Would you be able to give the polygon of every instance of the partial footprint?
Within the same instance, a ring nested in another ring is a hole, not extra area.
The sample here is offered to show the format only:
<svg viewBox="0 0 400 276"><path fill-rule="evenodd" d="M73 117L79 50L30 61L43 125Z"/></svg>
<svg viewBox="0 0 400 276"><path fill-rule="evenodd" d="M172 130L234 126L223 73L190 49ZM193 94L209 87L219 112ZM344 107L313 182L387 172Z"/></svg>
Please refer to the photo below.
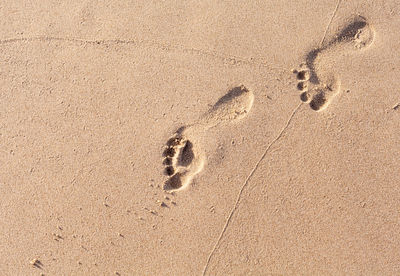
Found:
<svg viewBox="0 0 400 276"><path fill-rule="evenodd" d="M164 172L168 177L164 185L164 190L181 190L188 186L192 179L196 175L203 169L205 162L205 156L199 145L201 143L197 139L199 133L222 124L238 120L244 118L250 110L253 104L254 96L252 92L242 85L232 89L224 96L220 98L214 106L197 121L193 124L179 128L175 134L167 141L163 154L164 159L163 163L165 166Z"/></svg>
<svg viewBox="0 0 400 276"><path fill-rule="evenodd" d="M370 46L374 39L375 34L373 29L364 17L360 16L356 16L329 42L319 48L313 50L307 54L305 63L300 66L299 70L294 70L298 80L297 88L301 91L300 99L304 102L308 102L311 108L316 111L320 111L326 108L334 97L339 93L341 84L340 79L328 69L329 65L323 62L328 57L335 57L342 54L347 51L361 50Z"/></svg>

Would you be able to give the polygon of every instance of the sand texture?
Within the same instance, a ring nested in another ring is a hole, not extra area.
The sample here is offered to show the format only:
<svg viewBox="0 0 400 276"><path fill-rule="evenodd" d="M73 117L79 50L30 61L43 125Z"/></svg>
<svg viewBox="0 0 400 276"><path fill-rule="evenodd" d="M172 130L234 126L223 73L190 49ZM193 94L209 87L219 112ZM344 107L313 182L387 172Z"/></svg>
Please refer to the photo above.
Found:
<svg viewBox="0 0 400 276"><path fill-rule="evenodd" d="M5 1L0 4L0 275L400 275L400 4L399 0L235 1L50 1Z"/></svg>

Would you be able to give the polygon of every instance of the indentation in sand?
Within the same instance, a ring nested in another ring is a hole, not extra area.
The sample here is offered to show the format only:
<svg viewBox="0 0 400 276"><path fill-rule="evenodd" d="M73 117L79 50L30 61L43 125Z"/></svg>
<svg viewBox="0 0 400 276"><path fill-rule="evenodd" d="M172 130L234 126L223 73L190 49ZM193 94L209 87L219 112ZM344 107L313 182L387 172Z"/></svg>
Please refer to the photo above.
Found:
<svg viewBox="0 0 400 276"><path fill-rule="evenodd" d="M356 16L355 18L351 19L347 25L329 42L322 46L309 52L306 57L306 62L300 66L300 70L293 70L298 80L297 89L301 91L300 97L301 101L309 103L309 106L316 111L322 111L328 106L333 98L337 95L340 90L341 83L339 77L328 70L327 57L333 57L341 55L347 51L362 50L368 48L372 43L375 37L375 33L372 27L364 17L360 16Z"/></svg>
<svg viewBox="0 0 400 276"><path fill-rule="evenodd" d="M203 169L205 162L205 156L199 144L198 133L217 126L221 124L235 121L244 118L250 110L253 104L254 98L254 94L242 85L230 90L227 94L220 98L210 110L202 116L193 124L179 128L176 132L167 142L163 154L164 159L163 164L165 165L164 174L169 176L164 185L164 190L180 190L186 188L193 178L196 175Z"/></svg>

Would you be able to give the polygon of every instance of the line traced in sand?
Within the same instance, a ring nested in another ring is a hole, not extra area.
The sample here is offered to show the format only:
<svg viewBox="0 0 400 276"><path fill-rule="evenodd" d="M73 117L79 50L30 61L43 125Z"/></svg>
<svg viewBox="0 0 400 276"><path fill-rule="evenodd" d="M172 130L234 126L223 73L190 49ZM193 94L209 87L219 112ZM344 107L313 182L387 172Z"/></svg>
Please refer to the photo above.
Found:
<svg viewBox="0 0 400 276"><path fill-rule="evenodd" d="M322 47L323 43L324 42L328 31L333 20L333 19L335 16L342 1L343 0L338 0L337 4L334 10L331 18L326 28L322 39L320 43L320 47Z"/></svg>
<svg viewBox="0 0 400 276"><path fill-rule="evenodd" d="M259 58L251 57L229 56L213 51L209 51L201 49L191 48L187 48L182 45L171 45L170 44L147 40L133 40L135 39L127 40L118 39L100 40L91 40L76 38L68 38L45 36L35 36L33 37L25 37L4 39L0 40L0 45L21 42L30 42L39 41L43 42L56 41L95 45L127 44L139 46L145 49L152 48L167 52L178 51L194 55L211 57L220 61L225 64L234 66L245 65L252 65L266 67L270 69L283 69L281 68L273 68L265 61Z"/></svg>
<svg viewBox="0 0 400 276"><path fill-rule="evenodd" d="M213 255L218 247L222 238L225 233L234 214L238 208L243 192L252 177L262 161L266 156L273 144L277 142L282 136L290 124L294 116L297 112L300 107L303 103L301 101L292 112L288 120L275 139L270 143L268 145L254 167L253 168L250 173L245 180L238 194L237 198L233 207L220 234L211 252L208 257L207 261L204 267L202 275L206 274L211 259Z"/></svg>

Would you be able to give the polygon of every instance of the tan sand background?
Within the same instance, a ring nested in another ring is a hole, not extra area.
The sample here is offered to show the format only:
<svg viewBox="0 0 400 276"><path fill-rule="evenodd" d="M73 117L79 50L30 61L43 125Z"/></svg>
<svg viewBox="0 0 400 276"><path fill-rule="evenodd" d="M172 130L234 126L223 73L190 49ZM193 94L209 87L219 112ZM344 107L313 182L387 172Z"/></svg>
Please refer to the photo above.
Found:
<svg viewBox="0 0 400 276"><path fill-rule="evenodd" d="M394 275L400 274L400 109L395 107L400 101L399 77L400 73L400 3L396 1L340 1L288 1L23 1L0 2L0 275L200 275L204 272L210 275ZM207 163L187 189L170 194L162 190L165 179L161 155L166 142L179 127L194 122L231 88L244 84L254 95L254 103L246 118L207 130L199 139ZM361 14L375 30L373 45L362 51L339 52L332 61L341 82L341 90L324 111L316 112L300 100L296 77L291 71L302 63L307 53L319 45L326 32L326 39L333 38L347 18ZM240 191L242 191L237 207L227 223Z"/></svg>

